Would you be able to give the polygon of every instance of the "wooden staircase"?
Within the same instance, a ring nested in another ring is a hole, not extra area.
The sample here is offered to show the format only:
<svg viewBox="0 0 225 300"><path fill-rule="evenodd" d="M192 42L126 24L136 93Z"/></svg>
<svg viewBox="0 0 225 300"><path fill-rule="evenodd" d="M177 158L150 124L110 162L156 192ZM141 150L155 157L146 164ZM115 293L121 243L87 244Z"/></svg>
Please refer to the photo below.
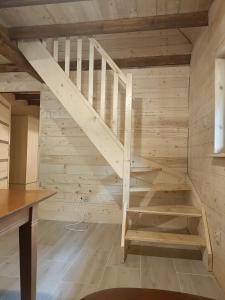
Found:
<svg viewBox="0 0 225 300"><path fill-rule="evenodd" d="M131 158L132 122L132 75L123 73L96 40L89 38L89 63L88 94L84 95L82 91L82 39L78 39L76 47L77 61L76 80L70 79L71 47L70 38L65 38L65 65L63 69L58 61L59 55L59 43L58 39L51 40L52 47L47 46L46 41L33 41L19 42L19 48L29 62L88 137L116 172L123 180L123 212L121 245L126 259L129 244L133 242L146 243L159 246L173 246L194 247L201 249L210 270L212 268L211 249L205 213L201 205L197 207L191 200L188 205L183 203L169 204L165 203L142 205L132 205L131 200L132 195L147 193L191 193L194 187L184 181L166 182L146 182L141 184L132 185L132 176L147 176L154 173L166 172L166 168L151 161L147 164L142 161L137 165L132 163L136 160ZM160 231L147 225L137 228L132 220L134 216L138 218L143 215L148 216L150 222L153 217L166 218L185 218L190 229L188 233L170 232L166 230ZM97 110L94 104L94 61L95 51L101 58L102 63L101 72L100 101L100 106ZM106 107L107 103L106 90L106 71L109 67L113 77L113 99L111 123L106 124ZM122 113L119 109L119 89L123 89L124 99L124 115L125 123L123 128L118 129L119 120ZM194 230L191 221L198 222Z"/></svg>

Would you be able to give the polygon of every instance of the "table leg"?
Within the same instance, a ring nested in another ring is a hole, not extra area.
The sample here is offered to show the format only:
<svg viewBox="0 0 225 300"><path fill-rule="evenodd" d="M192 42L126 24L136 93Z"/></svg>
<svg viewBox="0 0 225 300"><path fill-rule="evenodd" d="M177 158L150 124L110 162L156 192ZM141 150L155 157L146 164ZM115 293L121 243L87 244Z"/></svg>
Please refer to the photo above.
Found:
<svg viewBox="0 0 225 300"><path fill-rule="evenodd" d="M19 229L19 235L20 257L20 273L21 295L21 300L36 300L36 287L37 265L37 206L29 208L29 221L23 225Z"/></svg>

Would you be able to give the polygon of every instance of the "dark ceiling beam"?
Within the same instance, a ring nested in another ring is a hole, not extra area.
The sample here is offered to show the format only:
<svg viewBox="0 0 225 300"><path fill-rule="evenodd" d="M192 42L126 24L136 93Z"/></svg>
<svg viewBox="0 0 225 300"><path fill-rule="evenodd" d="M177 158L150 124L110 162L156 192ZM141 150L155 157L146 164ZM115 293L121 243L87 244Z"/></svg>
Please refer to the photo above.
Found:
<svg viewBox="0 0 225 300"><path fill-rule="evenodd" d="M19 93L14 93L15 95L15 100L18 101L24 100L27 101L28 106L29 105L33 105L40 106L40 92L35 92L29 93L17 92Z"/></svg>
<svg viewBox="0 0 225 300"><path fill-rule="evenodd" d="M188 54L186 55L175 55L157 56L135 57L118 59L118 58L114 59L114 61L118 66L118 67L122 69L131 68L143 68L160 66L177 65L186 65L190 64L191 57L192 56ZM89 69L89 62L88 60L84 60L83 62L82 60L82 70L85 71ZM101 68L101 60L95 60L94 65L94 69L96 70L100 70ZM77 65L76 60L75 62L71 62L71 63L70 67L71 71L75 71ZM60 65L63 69L65 65L65 62L59 62ZM107 64L107 68L109 68L110 70L110 68Z"/></svg>
<svg viewBox="0 0 225 300"><path fill-rule="evenodd" d="M18 100L22 100L33 101L40 100L40 92L25 93L19 92L18 93L14 93L15 95L15 99Z"/></svg>
<svg viewBox="0 0 225 300"><path fill-rule="evenodd" d="M0 3L0 9L5 8L21 7L30 6L40 5L55 4L66 3L70 2L71 3L87 1L88 0L1 0Z"/></svg>
<svg viewBox="0 0 225 300"><path fill-rule="evenodd" d="M190 53L185 55L176 55L154 56L138 57L130 58L114 59L115 63L117 64L119 68L143 68L160 66L179 65L186 65L190 64L191 57ZM0 73L15 72L24 72L24 70L12 64L0 64ZM83 71L88 70L89 66L89 62L88 60L84 60L83 62L82 60L82 69ZM95 60L94 65L95 70L97 70L101 69L101 60ZM76 69L76 65L77 65L76 61L72 61L70 67L71 71L75 71ZM65 65L65 62L59 62L60 65L63 69Z"/></svg>
<svg viewBox="0 0 225 300"><path fill-rule="evenodd" d="M25 71L21 68L20 68L14 64L8 63L6 64L0 64L0 73L4 73L17 72L23 72Z"/></svg>
<svg viewBox="0 0 225 300"><path fill-rule="evenodd" d="M44 25L19 27L9 28L9 34L12 39L37 39L70 36L78 36L85 35L87 36L99 34L109 34L116 33L133 32L168 29L208 26L208 11L201 11L201 12L167 15L152 16L148 17L128 18L118 19L112 20L94 21L78 23Z"/></svg>
<svg viewBox="0 0 225 300"><path fill-rule="evenodd" d="M13 42L9 39L7 30L1 26L0 29L0 54L6 58L15 65L17 66L17 68L23 69L23 71L28 73L32 76L40 81L41 81L41 79L28 62Z"/></svg>

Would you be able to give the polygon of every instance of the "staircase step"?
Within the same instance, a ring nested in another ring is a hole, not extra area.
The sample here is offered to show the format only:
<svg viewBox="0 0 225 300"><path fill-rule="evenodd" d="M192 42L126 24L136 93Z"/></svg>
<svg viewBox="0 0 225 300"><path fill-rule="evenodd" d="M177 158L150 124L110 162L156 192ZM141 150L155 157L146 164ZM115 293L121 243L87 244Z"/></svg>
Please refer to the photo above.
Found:
<svg viewBox="0 0 225 300"><path fill-rule="evenodd" d="M187 185L185 184L155 184L149 187L130 187L130 192L146 192L150 191L159 192L161 191L164 192L183 191L188 191L192 189Z"/></svg>
<svg viewBox="0 0 225 300"><path fill-rule="evenodd" d="M171 216L176 216L195 217L201 217L201 211L192 206L184 205L162 205L160 206L138 207L131 207L127 209L128 212L133 213L139 213L156 215Z"/></svg>
<svg viewBox="0 0 225 300"><path fill-rule="evenodd" d="M126 232L125 239L131 241L147 242L155 244L171 245L190 246L196 246L203 247L207 244L205 244L205 240L201 237L197 235L185 234L155 232L143 231L133 230L129 230Z"/></svg>
<svg viewBox="0 0 225 300"><path fill-rule="evenodd" d="M162 169L163 168L145 167L132 167L131 170L132 173L139 173L152 172L161 171Z"/></svg>

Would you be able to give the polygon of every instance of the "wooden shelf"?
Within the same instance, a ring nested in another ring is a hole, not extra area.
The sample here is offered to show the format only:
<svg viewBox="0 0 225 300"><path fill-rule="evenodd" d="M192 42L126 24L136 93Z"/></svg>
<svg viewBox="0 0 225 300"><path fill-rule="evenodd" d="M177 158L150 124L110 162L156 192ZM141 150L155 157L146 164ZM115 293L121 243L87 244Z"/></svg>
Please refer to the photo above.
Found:
<svg viewBox="0 0 225 300"><path fill-rule="evenodd" d="M198 217L198 218L202 216L201 211L192 206L184 205L160 205L162 206L158 206L138 207L131 207L126 210L130 213L139 213L155 215L171 216L175 216L194 217Z"/></svg>
<svg viewBox="0 0 225 300"><path fill-rule="evenodd" d="M149 187L132 187L130 188L130 192L147 192L151 191L156 192L163 192L188 191L192 189L187 185L185 184L155 184Z"/></svg>
<svg viewBox="0 0 225 300"><path fill-rule="evenodd" d="M131 241L148 242L154 244L172 245L193 246L204 247L205 245L205 240L201 237L197 235L185 234L168 233L156 232L143 231L133 230L128 230L126 234L125 239Z"/></svg>

